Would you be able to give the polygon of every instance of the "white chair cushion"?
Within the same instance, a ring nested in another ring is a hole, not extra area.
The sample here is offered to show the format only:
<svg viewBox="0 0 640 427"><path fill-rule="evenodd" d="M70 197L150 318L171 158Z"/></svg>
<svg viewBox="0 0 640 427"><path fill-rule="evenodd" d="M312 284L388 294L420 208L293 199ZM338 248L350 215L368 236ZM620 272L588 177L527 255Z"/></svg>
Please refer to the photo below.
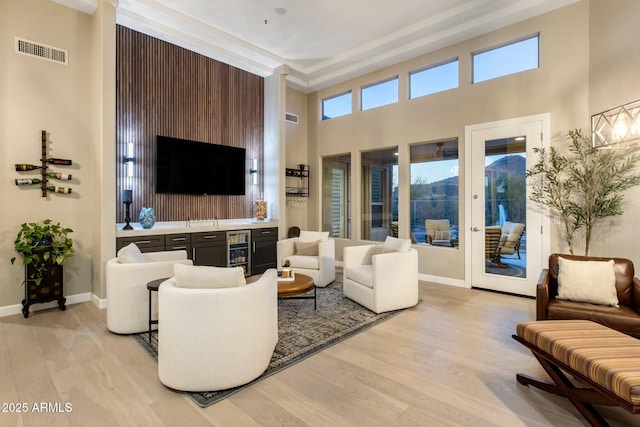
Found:
<svg viewBox="0 0 640 427"><path fill-rule="evenodd" d="M328 240L329 236L329 231L325 232L311 231L302 230L298 239L299 242L313 242L318 240L323 241Z"/></svg>
<svg viewBox="0 0 640 427"><path fill-rule="evenodd" d="M565 259L561 257L559 258L558 285L558 293L557 298L567 300L612 306L618 306L618 301L615 283L616 280L614 268L615 264L614 260L604 261L577 261Z"/></svg>
<svg viewBox="0 0 640 427"><path fill-rule="evenodd" d="M145 260L142 253L135 243L131 243L126 246L121 248L117 253L117 258L119 263L140 263L145 262Z"/></svg>
<svg viewBox="0 0 640 427"><path fill-rule="evenodd" d="M319 268L319 256L293 255L285 258L290 261L290 267L295 268L300 268L318 270Z"/></svg>
<svg viewBox="0 0 640 427"><path fill-rule="evenodd" d="M242 267L235 267L229 268L221 267L199 266L191 266L179 264L174 264L174 273L176 280L176 285L181 288L198 288L203 289L226 288L242 286L246 284L246 280L244 276L244 271Z"/></svg>
<svg viewBox="0 0 640 427"><path fill-rule="evenodd" d="M344 273L349 279L369 288L373 289L373 267L369 265L360 265L362 266L350 267L346 268Z"/></svg>
<svg viewBox="0 0 640 427"><path fill-rule="evenodd" d="M411 239L404 239L396 238L389 236L387 236L383 244L384 247L396 250L398 252L408 252L411 248Z"/></svg>

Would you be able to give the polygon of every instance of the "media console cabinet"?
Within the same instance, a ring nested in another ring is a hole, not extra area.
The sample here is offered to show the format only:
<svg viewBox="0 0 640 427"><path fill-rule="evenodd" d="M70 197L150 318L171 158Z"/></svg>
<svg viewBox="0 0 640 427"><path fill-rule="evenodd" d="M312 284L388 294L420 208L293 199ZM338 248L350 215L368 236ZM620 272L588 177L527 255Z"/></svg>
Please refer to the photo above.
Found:
<svg viewBox="0 0 640 427"><path fill-rule="evenodd" d="M247 275L261 274L269 268L276 268L276 245L278 237L278 226L277 222L250 220L222 220L220 221L200 221L189 224L184 222L172 222L156 223L152 229L143 229L139 223L132 223L133 230L122 230L123 224L117 224L116 241L116 251L131 243L135 243L142 252L149 252L171 250L186 250L189 258L193 260L194 265L205 265L223 267L242 265ZM247 240L237 241L237 235L244 236L249 236Z"/></svg>

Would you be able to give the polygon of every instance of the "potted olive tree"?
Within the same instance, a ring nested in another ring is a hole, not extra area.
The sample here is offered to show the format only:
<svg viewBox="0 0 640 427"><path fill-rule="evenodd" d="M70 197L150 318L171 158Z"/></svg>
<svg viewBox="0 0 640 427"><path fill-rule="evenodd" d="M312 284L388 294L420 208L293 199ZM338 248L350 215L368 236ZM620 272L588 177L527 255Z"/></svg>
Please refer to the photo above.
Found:
<svg viewBox="0 0 640 427"><path fill-rule="evenodd" d="M61 310L65 310L65 299L63 293L63 280L62 267L68 259L74 255L73 242L69 235L73 230L62 226L58 223L54 223L49 218L37 223L23 223L14 242L14 250L22 256L22 263L25 269L25 298L22 302L23 306L22 310L24 317L28 317L30 304L57 300ZM17 257L12 257L11 261L12 265L16 261Z"/></svg>
<svg viewBox="0 0 640 427"><path fill-rule="evenodd" d="M569 130L567 137L568 147L563 150L551 146L548 152L544 149L534 149L538 156L538 161L525 174L533 179L531 185L532 189L530 199L535 202L548 208L549 214L558 218L562 227L563 237L571 254L575 253L575 240L579 231L584 233L584 255L588 256L593 232L606 218L622 215L623 209L624 192L634 186L640 184L640 176L634 168L640 159L636 153L619 149L597 149L592 147L591 140L579 129Z"/></svg>

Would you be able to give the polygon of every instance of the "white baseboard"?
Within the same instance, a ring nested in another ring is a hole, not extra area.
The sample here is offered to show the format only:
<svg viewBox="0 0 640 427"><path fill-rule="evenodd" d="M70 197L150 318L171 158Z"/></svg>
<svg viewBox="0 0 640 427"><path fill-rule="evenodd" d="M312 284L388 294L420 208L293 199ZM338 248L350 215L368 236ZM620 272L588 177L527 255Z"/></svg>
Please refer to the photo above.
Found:
<svg viewBox="0 0 640 427"><path fill-rule="evenodd" d="M465 288L469 288L468 284L464 280L448 278L444 277L424 274L419 274L419 280L440 284L452 286Z"/></svg>
<svg viewBox="0 0 640 427"><path fill-rule="evenodd" d="M68 305L91 301L100 308L106 308L106 299L102 300L97 298L93 293L81 293L83 294L67 295L65 305ZM14 305L0 307L0 317L3 317L16 314L22 314L22 304L16 304ZM57 301L52 301L46 303L30 305L30 312L59 307Z"/></svg>
<svg viewBox="0 0 640 427"><path fill-rule="evenodd" d="M106 309L107 307L107 299L102 299L98 298L95 294L91 294L91 301L100 309Z"/></svg>

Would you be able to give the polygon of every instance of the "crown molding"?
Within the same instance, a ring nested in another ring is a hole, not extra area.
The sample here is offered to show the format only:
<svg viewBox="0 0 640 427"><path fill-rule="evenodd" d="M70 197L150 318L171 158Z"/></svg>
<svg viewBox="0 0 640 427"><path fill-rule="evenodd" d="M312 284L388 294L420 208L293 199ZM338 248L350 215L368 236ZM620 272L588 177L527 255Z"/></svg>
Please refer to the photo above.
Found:
<svg viewBox="0 0 640 427"><path fill-rule="evenodd" d="M91 15L95 12L96 8L97 8L98 0L51 0L51 1L62 5L85 13Z"/></svg>
<svg viewBox="0 0 640 427"><path fill-rule="evenodd" d="M249 72L265 77L273 74L278 67L285 66L290 70L287 76L287 85L305 93L309 93L384 67L419 56L488 32L576 2L581 0L536 0L516 1L474 0L425 19L330 58L309 64L302 61L290 60L261 48L153 0L120 0L116 15L116 23L226 63ZM51 0L61 2L94 2L98 0Z"/></svg>

